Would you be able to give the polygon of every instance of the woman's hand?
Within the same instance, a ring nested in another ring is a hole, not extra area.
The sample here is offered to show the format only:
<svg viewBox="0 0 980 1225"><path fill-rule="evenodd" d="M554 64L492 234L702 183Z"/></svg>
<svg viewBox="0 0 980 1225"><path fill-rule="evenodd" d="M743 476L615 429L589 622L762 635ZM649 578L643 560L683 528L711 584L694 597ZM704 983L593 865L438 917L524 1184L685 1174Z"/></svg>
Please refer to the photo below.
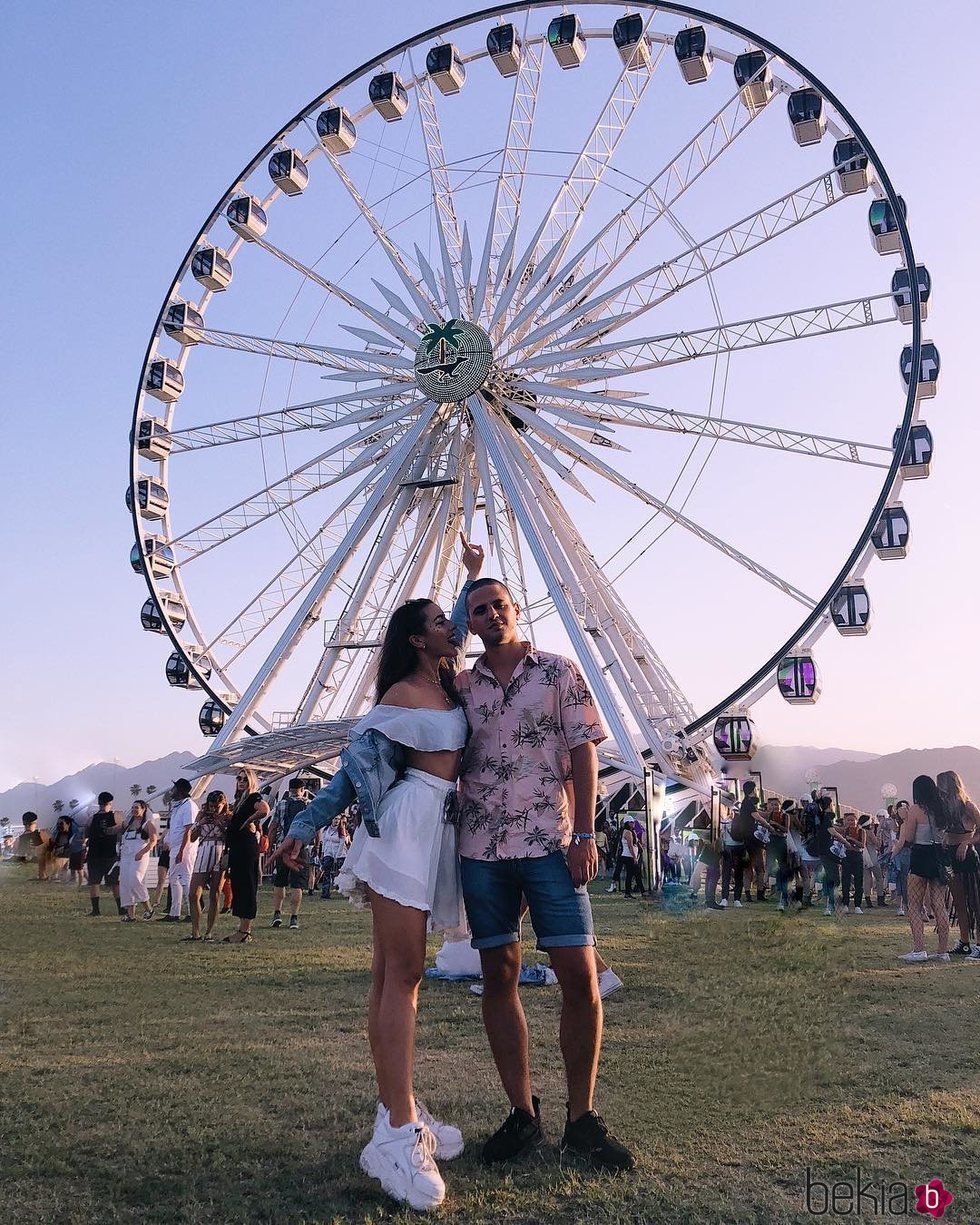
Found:
<svg viewBox="0 0 980 1225"><path fill-rule="evenodd" d="M485 558L484 547L469 542L461 530L459 534L462 550L461 560L466 571L468 580L472 581L478 578L481 574Z"/></svg>
<svg viewBox="0 0 980 1225"><path fill-rule="evenodd" d="M958 845L956 849L956 858L959 862L963 862L969 849L969 844L964 842Z"/></svg>

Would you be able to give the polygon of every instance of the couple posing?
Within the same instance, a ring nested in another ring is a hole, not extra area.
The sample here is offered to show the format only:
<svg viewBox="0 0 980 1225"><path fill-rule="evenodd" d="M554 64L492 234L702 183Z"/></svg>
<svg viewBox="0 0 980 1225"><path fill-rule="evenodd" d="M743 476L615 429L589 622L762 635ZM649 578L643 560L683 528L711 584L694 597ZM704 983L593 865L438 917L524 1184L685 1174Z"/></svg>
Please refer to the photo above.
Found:
<svg viewBox="0 0 980 1225"><path fill-rule="evenodd" d="M592 1109L602 1027L591 910L586 885L597 873L593 827L597 781L596 745L606 737L591 695L576 666L566 658L534 649L518 635L518 609L504 583L481 577L483 550L461 537L467 580L451 620L429 599L411 600L393 613L382 644L374 709L354 726L337 775L296 819L279 853L288 865L319 829L357 798L362 818L337 885L367 898L373 918L373 962L367 1026L380 1095L373 1136L361 1154L361 1165L393 1197L417 1209L435 1208L446 1194L435 1158L452 1158L464 1148L460 1130L435 1120L414 1097L413 1074L417 996L425 960L427 929L453 931L467 919L484 977L483 1015L492 1054L512 1109L500 1128L484 1143L484 1161L510 1161L538 1147L543 1139L539 1102L531 1087L526 1019L518 994L521 914L526 903L542 950L547 950L562 992L560 1042L569 1089L563 1147L603 1170L632 1170L635 1160ZM471 669L453 674L466 628L480 637L486 649Z"/></svg>

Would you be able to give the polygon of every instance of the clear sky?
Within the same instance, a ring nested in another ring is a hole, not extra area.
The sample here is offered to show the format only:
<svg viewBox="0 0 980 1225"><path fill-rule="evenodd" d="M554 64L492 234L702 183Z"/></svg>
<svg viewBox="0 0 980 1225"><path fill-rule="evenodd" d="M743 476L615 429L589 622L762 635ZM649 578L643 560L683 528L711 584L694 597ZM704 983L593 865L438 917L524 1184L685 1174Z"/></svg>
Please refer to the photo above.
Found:
<svg viewBox="0 0 980 1225"><path fill-rule="evenodd" d="M12 168L3 204L5 317L2 335L3 479L0 483L0 552L8 578L0 619L6 651L0 723L0 789L24 779L52 780L101 758L134 762L179 748L205 750L195 722L200 696L170 689L162 676L168 643L140 630L138 612L146 591L127 565L132 526L123 505L133 396L150 328L175 268L201 223L237 172L284 122L347 70L399 40L463 11L447 0L401 5L367 2L202 5L180 0L164 5L38 3L9 6L0 106ZM825 690L816 707L793 710L771 696L758 707L759 731L772 742L843 746L875 751L977 742L975 706L980 680L976 641L978 515L975 302L980 270L975 230L979 172L973 134L980 96L973 56L980 28L976 5L953 0L931 7L905 0L863 5L817 0L808 6L728 0L716 11L780 43L832 87L869 133L907 204L916 253L933 274L934 298L925 334L938 342L944 362L940 395L927 409L937 451L930 480L904 486L904 502L913 519L913 546L906 561L872 566L875 625L866 640L841 640L831 630L819 646ZM809 499L828 513L847 497L845 477L821 471L820 478L760 488L756 534L763 541L784 499ZM677 593L666 565L657 573L657 600L725 601L715 579ZM797 304L823 302L821 259L815 258ZM850 348L834 377L862 382L860 352ZM768 399L801 394L788 358L781 385L766 389ZM686 642L684 650L728 654L722 628L712 641ZM777 645L762 612L759 643Z"/></svg>

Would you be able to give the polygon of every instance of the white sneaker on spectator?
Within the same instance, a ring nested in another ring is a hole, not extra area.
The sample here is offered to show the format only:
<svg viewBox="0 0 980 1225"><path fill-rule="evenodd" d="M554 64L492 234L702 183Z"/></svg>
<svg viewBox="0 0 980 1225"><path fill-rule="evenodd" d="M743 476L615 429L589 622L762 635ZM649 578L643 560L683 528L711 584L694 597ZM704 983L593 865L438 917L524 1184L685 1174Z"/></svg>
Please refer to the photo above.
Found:
<svg viewBox="0 0 980 1225"><path fill-rule="evenodd" d="M389 1195L417 1210L437 1208L445 1199L445 1185L434 1160L436 1138L422 1122L411 1122L399 1127L392 1127L386 1110L382 1108L377 1117L373 1137L360 1154L360 1166L365 1173L378 1180Z"/></svg>
<svg viewBox="0 0 980 1225"><path fill-rule="evenodd" d="M735 908L743 908L743 904L740 900L736 899L733 904Z"/></svg>
<svg viewBox="0 0 980 1225"><path fill-rule="evenodd" d="M777 910L781 912L785 911L786 906L784 901L780 900L777 906Z"/></svg>
<svg viewBox="0 0 980 1225"><path fill-rule="evenodd" d="M722 898L718 903L719 908L728 908L729 904L727 898Z"/></svg>
<svg viewBox="0 0 980 1225"><path fill-rule="evenodd" d="M824 913L825 916L833 916L834 912L833 907L829 905L825 906Z"/></svg>
<svg viewBox="0 0 980 1225"><path fill-rule="evenodd" d="M852 912L856 915L863 915L863 911L861 907L855 907Z"/></svg>
<svg viewBox="0 0 980 1225"><path fill-rule="evenodd" d="M623 981L610 966L598 976L599 994L601 999L604 999L616 992L624 986Z"/></svg>
<svg viewBox="0 0 980 1225"><path fill-rule="evenodd" d="M900 959L907 962L923 962L928 960L928 953L924 950L920 951L914 951L901 955Z"/></svg>
<svg viewBox="0 0 980 1225"><path fill-rule="evenodd" d="M946 953L937 953L929 959L934 961L949 963L951 959L949 953L945 952Z"/></svg>
<svg viewBox="0 0 980 1225"><path fill-rule="evenodd" d="M416 1111L419 1121L425 1125L435 1137L436 1145L434 1156L440 1159L449 1160L456 1158L464 1151L464 1140L460 1129L434 1118L422 1102L416 1100Z"/></svg>
<svg viewBox="0 0 980 1225"><path fill-rule="evenodd" d="M970 953L966 956L965 960L980 962L980 945L973 945Z"/></svg>
<svg viewBox="0 0 980 1225"><path fill-rule="evenodd" d="M905 908L900 905L896 912L896 917L905 917L906 913Z"/></svg>

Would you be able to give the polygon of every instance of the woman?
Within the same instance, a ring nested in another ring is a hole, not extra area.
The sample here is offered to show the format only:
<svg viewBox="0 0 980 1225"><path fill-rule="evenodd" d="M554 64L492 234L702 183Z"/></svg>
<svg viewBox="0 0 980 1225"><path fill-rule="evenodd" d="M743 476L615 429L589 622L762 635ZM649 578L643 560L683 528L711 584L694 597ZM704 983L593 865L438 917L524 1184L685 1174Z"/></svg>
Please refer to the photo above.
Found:
<svg viewBox="0 0 980 1225"><path fill-rule="evenodd" d="M225 833L231 817L224 791L216 790L209 793L190 832L190 840L198 845L189 889L192 932L182 941L192 942L202 939L200 933L202 889L209 888L207 925L203 941L212 942L224 874L223 859Z"/></svg>
<svg viewBox="0 0 980 1225"><path fill-rule="evenodd" d="M789 832L790 815L795 807L792 800L780 802L778 797L773 797L768 801L765 822L770 834L767 862L770 875L775 876L778 900L777 910L784 913L789 903L789 882L791 874L787 836Z"/></svg>
<svg viewBox="0 0 980 1225"><path fill-rule="evenodd" d="M123 909L122 922L136 922L135 908L137 901L143 905L143 919L149 921L154 914L149 902L149 892L145 882L152 850L157 840L157 831L146 803L141 800L134 800L127 821L123 828L120 841L120 866L119 873L120 905Z"/></svg>
<svg viewBox="0 0 980 1225"><path fill-rule="evenodd" d="M224 943L243 944L252 941L251 928L257 912L257 895L259 883L260 838L262 821L270 812L269 806L260 792L255 772L248 768L241 768L237 774L234 810L229 819L225 831L225 843L228 853L228 872L231 879L233 896L232 913L239 921L238 931L224 938Z"/></svg>
<svg viewBox="0 0 980 1225"><path fill-rule="evenodd" d="M955 955L963 955L980 962L980 861L976 847L980 831L980 811L968 796L959 775L952 770L938 773L936 782L943 804L945 820L945 844L952 875L950 883L959 931L959 942L949 951Z"/></svg>
<svg viewBox="0 0 980 1225"><path fill-rule="evenodd" d="M928 897L930 910L935 916L938 941L936 960L946 962L950 960L947 948L949 924L945 898L948 878L941 840L945 817L942 798L933 779L923 775L913 780L912 805L908 808L895 849L897 854L907 846L911 848L908 884L908 914L913 940L913 950L901 956L907 962L919 962L928 960L923 933L923 903Z"/></svg>
<svg viewBox="0 0 980 1225"><path fill-rule="evenodd" d="M620 850L620 857L625 875L624 896L631 900L635 895L633 891L635 884L639 885L638 859L638 847L634 831L631 823L624 822Z"/></svg>
<svg viewBox="0 0 980 1225"><path fill-rule="evenodd" d="M841 904L848 914L863 915L862 908L864 872L864 853L866 842L866 832L859 824L857 814L849 811L844 814L844 821L838 835L847 850L841 868Z"/></svg>
<svg viewBox="0 0 980 1225"><path fill-rule="evenodd" d="M895 875L896 890L899 898L899 905L896 913L898 917L905 917L908 909L908 879L911 849L905 845L901 851L896 850L905 818L910 806L908 800L900 800L895 804L891 819L894 831L894 838L891 849L892 864Z"/></svg>
<svg viewBox="0 0 980 1225"><path fill-rule="evenodd" d="M321 899L330 900L334 876L345 859L350 842L343 815L337 815L320 835L320 854L322 875L321 882Z"/></svg>
<svg viewBox="0 0 980 1225"><path fill-rule="evenodd" d="M58 817L48 848L48 858L46 868L46 875L53 880L62 880L62 874L68 866L70 858L70 846L73 829L73 819L69 816L63 815Z"/></svg>
<svg viewBox="0 0 980 1225"><path fill-rule="evenodd" d="M454 627L437 606L425 598L410 601L395 611L386 630L378 669L375 708L354 727L338 773L300 815L278 853L290 864L309 839L358 798L361 818L336 885L353 899L365 898L371 909L374 949L368 1011L368 1033L380 1097L372 1139L361 1153L361 1166L395 1198L417 1209L435 1208L445 1197L445 1187L434 1158L457 1156L464 1144L459 1130L437 1122L413 1096L413 1074L417 997L425 960L427 929L453 931L463 926L463 916L454 823L456 780L468 728L446 662L455 658ZM471 568L479 549L463 556L471 579L479 574Z"/></svg>

